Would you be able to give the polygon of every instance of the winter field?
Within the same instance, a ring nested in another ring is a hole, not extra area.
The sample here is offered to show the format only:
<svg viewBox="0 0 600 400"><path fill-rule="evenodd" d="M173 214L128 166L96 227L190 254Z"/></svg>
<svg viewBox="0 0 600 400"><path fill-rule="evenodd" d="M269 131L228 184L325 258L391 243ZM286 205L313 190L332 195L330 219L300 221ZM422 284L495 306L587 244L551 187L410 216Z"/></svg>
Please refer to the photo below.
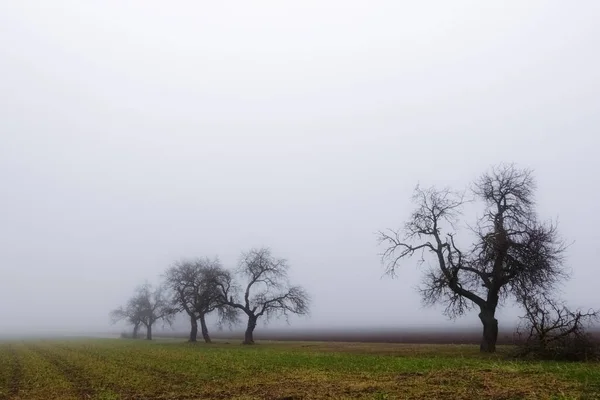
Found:
<svg viewBox="0 0 600 400"><path fill-rule="evenodd" d="M349 398L374 399L600 399L600 363L586 363L516 361L509 356L510 346L503 346L496 355L481 355L475 345L448 345L312 342L278 342L264 341L252 346L241 346L238 341L218 341L210 345L185 343L180 339L161 339L153 341L117 339L56 339L42 340L5 341L0 343L0 399L290 399Z"/></svg>

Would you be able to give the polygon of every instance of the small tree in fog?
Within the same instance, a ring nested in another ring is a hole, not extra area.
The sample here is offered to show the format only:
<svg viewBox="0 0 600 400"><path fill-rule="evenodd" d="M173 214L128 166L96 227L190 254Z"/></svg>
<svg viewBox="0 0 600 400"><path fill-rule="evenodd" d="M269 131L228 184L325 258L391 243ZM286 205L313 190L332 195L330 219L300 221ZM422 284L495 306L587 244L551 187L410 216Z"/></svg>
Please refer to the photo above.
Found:
<svg viewBox="0 0 600 400"><path fill-rule="evenodd" d="M287 318L291 314L306 315L309 310L309 296L301 286L290 286L288 282L288 273L289 267L286 260L273 257L270 250L266 248L253 249L242 255L237 273L248 280L243 290L233 284L231 278L224 277L217 283L221 293L221 301L228 306L243 311L248 318L243 344L254 344L253 333L256 327L258 319L263 318L267 320L283 316Z"/></svg>
<svg viewBox="0 0 600 400"><path fill-rule="evenodd" d="M212 312L219 311L220 323L227 322L235 322L236 314L220 301L221 297L219 288L216 283L224 278L222 277L229 274L222 267L218 259L211 260L206 258L203 259L178 261L165 272L166 285L172 292L172 303L174 308L187 314L190 318L191 328L189 342L197 342L198 321L200 321L202 335L206 343L210 343L211 341L206 323L206 316Z"/></svg>
<svg viewBox="0 0 600 400"><path fill-rule="evenodd" d="M168 298L165 294L164 288L160 286L154 288L147 283L137 288L132 298L128 301L127 305L112 312L113 320L125 319L130 323L134 321L138 326L142 325L145 326L147 331L146 337L147 341L152 339L152 328L155 323L160 320L170 325L177 310L173 308Z"/></svg>
<svg viewBox="0 0 600 400"><path fill-rule="evenodd" d="M132 338L137 340L140 326L142 324L141 319L141 314L140 310L136 308L136 304L135 304L130 301L125 307L120 307L110 312L111 323L115 324L116 323L123 320L132 325L133 325Z"/></svg>
<svg viewBox="0 0 600 400"><path fill-rule="evenodd" d="M480 348L482 352L494 352L498 334L498 322L495 317L496 309L507 297L529 292L549 293L557 282L566 277L563 267L564 243L559 239L556 226L551 223L540 222L535 212L533 198L535 183L531 171L518 169L511 165L501 165L482 175L473 187L473 193L483 206L483 213L471 230L473 234L471 245L465 246L465 240L458 241L456 227L465 201L462 195L447 189L424 189L417 187L413 197L416 207L411 216L402 229L380 232L379 241L386 246L383 256L389 275L394 275L400 262L416 254L421 255L421 263L425 262L425 256L430 255L433 266L427 271L420 291L426 304L441 302L446 305L446 313L452 317L461 314L473 307L478 308L483 328L483 337Z"/></svg>

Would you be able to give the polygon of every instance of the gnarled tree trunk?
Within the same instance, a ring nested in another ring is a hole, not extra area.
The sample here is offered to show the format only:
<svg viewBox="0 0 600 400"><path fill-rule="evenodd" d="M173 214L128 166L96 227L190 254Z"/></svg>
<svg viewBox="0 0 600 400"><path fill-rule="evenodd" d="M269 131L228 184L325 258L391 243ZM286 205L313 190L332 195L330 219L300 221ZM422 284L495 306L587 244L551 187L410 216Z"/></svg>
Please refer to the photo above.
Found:
<svg viewBox="0 0 600 400"><path fill-rule="evenodd" d="M147 331L146 338L148 340L152 340L152 324L149 324L145 327L147 327Z"/></svg>
<svg viewBox="0 0 600 400"><path fill-rule="evenodd" d="M191 328L189 339L189 342L196 342L197 340L198 325L195 316L190 316Z"/></svg>
<svg viewBox="0 0 600 400"><path fill-rule="evenodd" d="M200 317L201 327L202 335L204 339L205 343L211 343L211 340L209 335L208 330L206 323L204 314L203 313Z"/></svg>
<svg viewBox="0 0 600 400"><path fill-rule="evenodd" d="M496 344L498 336L498 322L495 316L495 310L481 309L479 317L483 325L483 335L482 340L480 346L480 352L490 353L494 353L496 350Z"/></svg>
<svg viewBox="0 0 600 400"><path fill-rule="evenodd" d="M133 339L138 339L138 333L140 324L138 323L137 322L134 326L132 336Z"/></svg>
<svg viewBox="0 0 600 400"><path fill-rule="evenodd" d="M257 320L255 317L249 317L246 332L245 330L245 335L243 344L254 344L253 333L254 330L256 326Z"/></svg>

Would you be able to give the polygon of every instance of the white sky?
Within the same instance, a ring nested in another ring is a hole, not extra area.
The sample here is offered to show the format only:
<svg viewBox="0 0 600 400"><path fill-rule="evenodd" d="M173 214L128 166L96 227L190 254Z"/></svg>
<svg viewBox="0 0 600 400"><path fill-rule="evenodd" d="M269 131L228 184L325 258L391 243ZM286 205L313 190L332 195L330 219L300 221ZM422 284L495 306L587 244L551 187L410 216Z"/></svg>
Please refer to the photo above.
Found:
<svg viewBox="0 0 600 400"><path fill-rule="evenodd" d="M567 257L574 274L563 295L573 306L598 306L597 284L600 253L598 162L600 111L600 1L485 1L218 1L14 1L0 1L0 331L108 328L108 311L124 302L138 283L155 280L171 261L181 257L218 255L227 266L234 266L240 251L265 244L291 261L294 282L305 285L315 301L311 318L294 320L294 327L369 326L452 324L436 309L423 309L415 289L421 277L415 261L406 263L402 279L383 279L374 231L399 226L409 214L411 189L418 183L462 187L496 162L514 162L537 171L539 211L544 218L559 218L564 237L575 242ZM519 311L509 309L500 314L501 323L512 323ZM478 324L475 312L456 323Z"/></svg>

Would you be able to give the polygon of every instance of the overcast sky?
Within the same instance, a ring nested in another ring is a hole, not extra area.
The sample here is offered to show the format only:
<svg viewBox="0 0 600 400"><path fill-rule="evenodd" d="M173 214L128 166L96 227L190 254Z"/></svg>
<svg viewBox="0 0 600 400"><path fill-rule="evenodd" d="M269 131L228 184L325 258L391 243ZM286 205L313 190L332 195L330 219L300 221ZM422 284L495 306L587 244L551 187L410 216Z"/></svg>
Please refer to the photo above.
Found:
<svg viewBox="0 0 600 400"><path fill-rule="evenodd" d="M562 235L574 243L567 256L574 278L564 287L564 297L574 306L600 306L597 287L600 274L599 157L600 129L600 1L557 1L224 1L0 1L0 331L55 329L101 330L109 327L108 311L125 301L138 283L154 281L175 258L218 255L226 266L235 267L240 251L264 245L291 262L293 281L305 285L314 299L311 317L293 320L293 327L451 324L438 308L423 309L415 289L421 278L415 260L406 262L400 279L384 278L374 231L399 226L409 214L411 192L416 184L463 187L495 163L510 162L536 170L540 216L559 219ZM502 311L499 323L513 323L519 310ZM471 313L454 324L479 324L476 313Z"/></svg>

